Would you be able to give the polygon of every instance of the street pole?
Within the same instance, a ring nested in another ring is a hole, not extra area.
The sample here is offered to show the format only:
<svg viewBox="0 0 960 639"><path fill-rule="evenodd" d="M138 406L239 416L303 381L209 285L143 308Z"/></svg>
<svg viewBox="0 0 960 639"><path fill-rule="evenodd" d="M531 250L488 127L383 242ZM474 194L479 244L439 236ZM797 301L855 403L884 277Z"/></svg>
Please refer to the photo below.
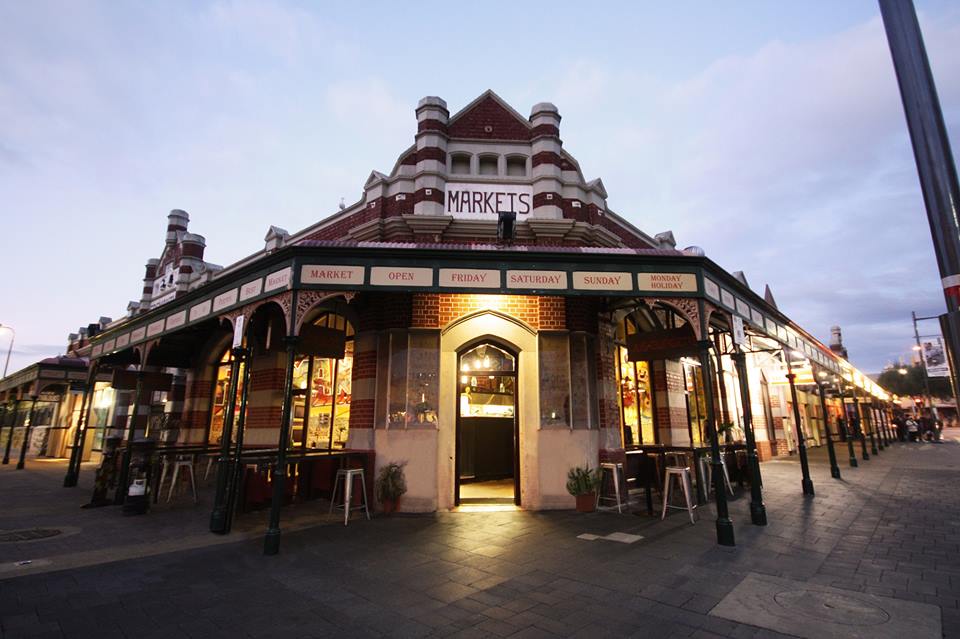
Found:
<svg viewBox="0 0 960 639"><path fill-rule="evenodd" d="M880 7L912 144L947 309L939 318L945 341L953 388L960 389L957 376L960 363L960 185L933 77L913 3L909 0L879 0ZM960 396L955 398L960 414Z"/></svg>
<svg viewBox="0 0 960 639"><path fill-rule="evenodd" d="M12 407L13 419L11 420L10 433L6 443L2 463L4 465L8 465L10 460L10 454L16 425L18 409L18 405L21 400L14 400Z"/></svg>
<svg viewBox="0 0 960 639"><path fill-rule="evenodd" d="M85 439L85 431L86 425L89 421L89 407L92 403L92 396L96 381L97 363L91 365L83 395L72 448L64 481L64 487L74 487L78 484L79 471L82 458L82 451Z"/></svg>
<svg viewBox="0 0 960 639"><path fill-rule="evenodd" d="M11 326L7 325L0 324L0 328L5 328L11 330L11 338L8 346L8 350L5 361L3 374L3 378L7 377L8 368L14 342L15 336L15 331Z"/></svg>
<svg viewBox="0 0 960 639"><path fill-rule="evenodd" d="M765 526L767 522L766 512L762 497L762 483L752 420L752 408L750 398L749 383L746 362L746 355L738 345L732 356L736 369L740 387L745 436L747 448L748 462L751 472L751 500L750 504L751 520L754 525Z"/></svg>
<svg viewBox="0 0 960 639"><path fill-rule="evenodd" d="M848 413L846 407L843 385L843 380L835 377L834 380L837 386L842 409L842 419L839 423L843 436L847 443L849 455L849 463L850 467L854 468L858 467L858 461L856 458L852 436L850 430L847 426L849 419Z"/></svg>
<svg viewBox="0 0 960 639"><path fill-rule="evenodd" d="M859 402L858 394L856 385L853 383L852 390L852 394L854 402L855 414L857 420L858 434L861 442L862 452L862 457L864 461L870 460L870 455L867 450L865 430L864 428L862 411Z"/></svg>
<svg viewBox="0 0 960 639"><path fill-rule="evenodd" d="M30 431L32 427L35 414L35 410L38 399L38 395L35 394L31 396L31 403L27 422L25 426L24 438L22 443L18 462L16 466L17 471L23 469L25 465L25 458L27 449L29 445L29 439Z"/></svg>
<svg viewBox="0 0 960 639"><path fill-rule="evenodd" d="M128 418L128 424L126 442L122 459L117 487L114 499L115 505L123 505L127 495L130 465L132 457L132 448L139 408L142 398L144 375L142 364L136 372L136 382L134 394L134 402L132 410Z"/></svg>
<svg viewBox="0 0 960 639"><path fill-rule="evenodd" d="M820 402L821 412L823 419L827 440L829 461L830 461L831 476L836 479L841 479L841 473L838 465L835 451L829 424L829 419L825 397L824 385L821 381L817 380L817 385Z"/></svg>
<svg viewBox="0 0 960 639"><path fill-rule="evenodd" d="M788 349L784 349L783 354L787 364L787 378L789 383L793 407L795 425L798 441L798 451L800 460L802 475L802 491L805 496L815 496L814 487L810 476L805 441L802 430L798 397L795 384L795 375L792 370L791 357L791 353Z"/></svg>
<svg viewBox="0 0 960 639"><path fill-rule="evenodd" d="M294 369L294 363L297 345L299 340L298 336L288 335L285 339L287 356L278 450L276 464L273 470L273 493L269 518L269 525L264 541L264 555L276 555L279 551L280 537L281 533L280 524L280 512L285 494L286 460L289 438L292 409L292 392ZM349 503L344 508L350 508Z"/></svg>
<svg viewBox="0 0 960 639"><path fill-rule="evenodd" d="M252 364L252 349L245 348L244 357L245 361L240 394L239 409L236 424L235 449L234 462L228 484L227 505L225 523L225 532L229 533L232 526L232 520L236 507L236 499L239 492L239 487L243 477L243 471L242 456L245 432L245 419L247 411L247 402L249 393Z"/></svg>

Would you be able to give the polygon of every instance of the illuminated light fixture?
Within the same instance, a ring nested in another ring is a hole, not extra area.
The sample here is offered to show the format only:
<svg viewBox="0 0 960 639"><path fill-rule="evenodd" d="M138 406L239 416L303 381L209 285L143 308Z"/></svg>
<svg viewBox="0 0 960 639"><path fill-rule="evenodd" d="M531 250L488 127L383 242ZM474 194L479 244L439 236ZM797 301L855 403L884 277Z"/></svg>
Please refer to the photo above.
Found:
<svg viewBox="0 0 960 639"><path fill-rule="evenodd" d="M468 362L464 361L461 366L461 370L465 372L469 372L470 370L470 366Z"/></svg>
<svg viewBox="0 0 960 639"><path fill-rule="evenodd" d="M912 345L912 350L918 351L922 350L920 345L914 345L913 347Z"/></svg>
<svg viewBox="0 0 960 639"><path fill-rule="evenodd" d="M484 356L483 361L483 368L488 369L490 368L490 360L489 356Z"/></svg>
<svg viewBox="0 0 960 639"><path fill-rule="evenodd" d="M465 385L468 383L468 378L466 375L462 375L464 376L461 376L461 383Z"/></svg>
<svg viewBox="0 0 960 639"><path fill-rule="evenodd" d="M898 373L902 375L906 375L908 374L908 370L906 368L902 368L902 367L898 369Z"/></svg>
<svg viewBox="0 0 960 639"><path fill-rule="evenodd" d="M828 373L824 371L820 371L817 375L821 378L826 378L828 375Z"/></svg>

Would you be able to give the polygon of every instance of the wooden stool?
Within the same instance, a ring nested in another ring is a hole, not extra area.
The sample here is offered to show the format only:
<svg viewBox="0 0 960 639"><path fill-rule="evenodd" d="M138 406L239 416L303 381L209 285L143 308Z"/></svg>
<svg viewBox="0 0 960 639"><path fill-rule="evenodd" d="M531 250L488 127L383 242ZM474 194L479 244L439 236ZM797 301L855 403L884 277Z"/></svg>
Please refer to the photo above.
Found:
<svg viewBox="0 0 960 639"><path fill-rule="evenodd" d="M698 506L692 501L692 487L689 467L667 467L664 482L663 502L661 520L665 519L668 508L681 509L687 510L692 524L695 524L694 511ZM684 495L686 506L675 506L669 503L670 496L673 484L672 478L679 479Z"/></svg>
<svg viewBox="0 0 960 639"><path fill-rule="evenodd" d="M623 473L623 463L600 463L600 489L597 496L597 507L599 508L601 500L615 500L618 513L622 513L622 507L629 504L621 499L620 477ZM610 473L612 477L615 496L611 497L603 495L603 479L606 472Z"/></svg>
<svg viewBox="0 0 960 639"><path fill-rule="evenodd" d="M369 511L367 505L367 501L365 485L364 472L362 468L354 469L341 469L337 471L331 499L330 512L331 514L335 508L343 508L344 512L344 525L347 526L351 510L363 509L366 514L366 519L370 519ZM360 479L362 491L361 496L362 505L355 506L351 506L352 492L353 483L356 478ZM336 504L336 500L337 490L342 476L344 480L344 501L342 505Z"/></svg>

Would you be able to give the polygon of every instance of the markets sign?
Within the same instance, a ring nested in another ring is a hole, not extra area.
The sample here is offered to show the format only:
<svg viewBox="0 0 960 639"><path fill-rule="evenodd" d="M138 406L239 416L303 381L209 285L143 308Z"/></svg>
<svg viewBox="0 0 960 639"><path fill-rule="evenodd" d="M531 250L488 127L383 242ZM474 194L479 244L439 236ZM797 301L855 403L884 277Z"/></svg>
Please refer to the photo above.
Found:
<svg viewBox="0 0 960 639"><path fill-rule="evenodd" d="M497 219L498 212L514 212L519 220L532 212L532 186L527 185L459 183L447 183L445 194L445 213L455 218L468 219Z"/></svg>

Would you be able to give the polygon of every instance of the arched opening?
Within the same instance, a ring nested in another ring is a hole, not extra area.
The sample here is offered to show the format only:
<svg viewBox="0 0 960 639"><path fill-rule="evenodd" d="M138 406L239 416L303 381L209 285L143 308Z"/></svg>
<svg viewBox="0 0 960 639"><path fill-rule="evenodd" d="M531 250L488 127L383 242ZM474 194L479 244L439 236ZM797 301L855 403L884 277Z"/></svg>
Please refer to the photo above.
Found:
<svg viewBox="0 0 960 639"><path fill-rule="evenodd" d="M517 376L517 354L505 346L493 340L486 339L458 350L457 365L456 478L456 504L481 503L507 503L520 504L519 447Z"/></svg>
<svg viewBox="0 0 960 639"><path fill-rule="evenodd" d="M353 323L341 308L319 308L301 327L302 352L294 362L291 445L305 449L332 450L345 448L348 440L352 391L355 328Z"/></svg>
<svg viewBox="0 0 960 639"><path fill-rule="evenodd" d="M623 317L617 324L615 337L616 351L616 369L623 442L625 447L660 443L654 418L655 406L652 362L648 359L640 359L631 356L627 341L631 335L658 331L663 329L661 318L646 306L641 306Z"/></svg>

